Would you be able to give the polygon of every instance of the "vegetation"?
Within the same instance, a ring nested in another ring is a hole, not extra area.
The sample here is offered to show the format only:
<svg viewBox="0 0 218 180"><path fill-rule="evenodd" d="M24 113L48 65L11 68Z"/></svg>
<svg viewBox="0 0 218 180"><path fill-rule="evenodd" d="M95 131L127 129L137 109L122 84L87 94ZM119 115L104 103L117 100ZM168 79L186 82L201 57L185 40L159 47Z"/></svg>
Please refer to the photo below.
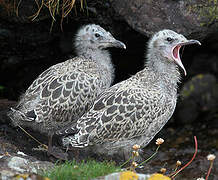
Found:
<svg viewBox="0 0 218 180"><path fill-rule="evenodd" d="M52 18L55 20L55 16L57 15L61 15L62 18L65 18L76 5L76 1L80 1L80 9L83 10L87 5L86 0L35 0L35 4L38 8L37 12L31 16L32 20L33 20L38 17L39 14L44 7L48 9ZM6 12L7 10L8 15L12 15L12 13L16 13L18 17L19 13L19 7L22 6L22 1L24 0L12 0L14 1L6 0L0 0L0 5Z"/></svg>
<svg viewBox="0 0 218 180"><path fill-rule="evenodd" d="M199 12L199 16L200 18L204 17L204 22L203 22L199 25L204 26L208 26L212 24L217 20L218 20L218 1L216 0L208 0L205 4L205 1L201 3L201 2L193 4L189 6L189 10L192 11L192 10L196 12Z"/></svg>
<svg viewBox="0 0 218 180"><path fill-rule="evenodd" d="M5 88L5 87L0 85L0 91L4 90Z"/></svg>
<svg viewBox="0 0 218 180"><path fill-rule="evenodd" d="M32 16L32 20L33 20L38 17L39 14L42 8L44 7L48 8L48 9L53 20L55 20L55 16L60 14L62 18L62 20L69 14L75 5L76 1L80 1L80 7L83 11L84 5L86 5L86 0L35 0L36 3L38 7L38 11Z"/></svg>
<svg viewBox="0 0 218 180"><path fill-rule="evenodd" d="M68 16L68 14L73 10L71 9L75 8L75 14L76 12L76 2L80 2L80 10L82 10L83 11L86 6L87 8L87 5L86 0L34 0L35 2L36 3L32 5L34 6L32 7L37 6L37 11L30 16L29 18L33 21L38 17L42 9L46 9L47 8L49 12L52 19L52 26L56 19L56 15L61 16L61 24L62 26L63 19ZM16 14L16 16L19 16L19 8L21 7L24 0L16 0L10 1L12 0L0 0L0 10L2 10L9 16Z"/></svg>
<svg viewBox="0 0 218 180"><path fill-rule="evenodd" d="M2 95L5 89L5 87L0 85L0 97Z"/></svg>
<svg viewBox="0 0 218 180"><path fill-rule="evenodd" d="M106 175L111 173L120 171L121 170L120 168L115 166L112 162L97 162L93 160L87 160L89 161L84 161L80 163L76 163L75 161L69 162L67 162L61 165L57 165L54 169L49 172L47 172L43 175L50 179L55 180L86 180L97 177Z"/></svg>

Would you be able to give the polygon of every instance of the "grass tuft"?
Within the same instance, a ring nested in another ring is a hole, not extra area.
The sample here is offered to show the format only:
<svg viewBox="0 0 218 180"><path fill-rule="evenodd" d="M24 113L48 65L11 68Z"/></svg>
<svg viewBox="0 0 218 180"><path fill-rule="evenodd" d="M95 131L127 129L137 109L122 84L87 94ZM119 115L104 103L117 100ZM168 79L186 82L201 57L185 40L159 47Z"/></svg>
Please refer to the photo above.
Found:
<svg viewBox="0 0 218 180"><path fill-rule="evenodd" d="M49 171L42 175L48 177L49 179L60 180L87 180L91 178L95 178L97 177L106 175L111 173L120 171L120 168L115 166L114 163L110 162L97 162L93 160L87 160L89 161L84 161L80 163L74 162L76 161L68 162L67 162L61 165L58 165L53 169Z"/></svg>
<svg viewBox="0 0 218 180"><path fill-rule="evenodd" d="M79 7L81 11L84 11L85 7L87 10L87 4L86 0L34 0L33 2L33 6L37 5L37 9L29 18L33 21L38 18L43 8L48 10L52 20L52 25L56 20L56 16L60 16L61 18L61 28L63 31L62 26L63 19L67 17L74 7L76 14L76 2L78 2L80 3L80 7ZM18 16L19 16L19 7L22 6L23 0L0 0L0 10L2 10L9 16L11 16L15 14Z"/></svg>
<svg viewBox="0 0 218 180"><path fill-rule="evenodd" d="M35 0L35 4L36 3L38 7L38 11L32 16L32 20L34 20L39 14L43 6L44 7L48 8L48 9L52 18L55 20L55 15L60 14L61 14L61 17L64 18L67 16L75 5L76 1L80 1L81 8L83 11L84 5L85 3L86 5L86 1L84 0L51 0Z"/></svg>
<svg viewBox="0 0 218 180"><path fill-rule="evenodd" d="M45 7L49 10L51 18L52 18L52 23L50 31L52 28L53 24L56 19L55 20L56 15L62 16L61 17L61 30L63 30L62 23L63 23L63 19L71 12L74 7L76 11L76 1L80 1L80 8L83 12L84 8L84 4L86 8L87 6L86 0L35 0L35 2L38 7L38 8L37 12L30 17L32 20L33 21L38 17L43 7Z"/></svg>

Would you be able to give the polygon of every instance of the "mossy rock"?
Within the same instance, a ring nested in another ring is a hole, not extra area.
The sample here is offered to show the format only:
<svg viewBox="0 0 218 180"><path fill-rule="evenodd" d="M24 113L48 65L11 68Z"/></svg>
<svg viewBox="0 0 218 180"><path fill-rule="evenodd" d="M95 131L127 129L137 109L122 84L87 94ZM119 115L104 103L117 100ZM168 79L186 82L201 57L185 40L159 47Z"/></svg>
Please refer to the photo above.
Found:
<svg viewBox="0 0 218 180"><path fill-rule="evenodd" d="M183 99L190 98L190 97L194 97L194 98L199 95L202 95L202 93L207 92L212 89L210 88L216 83L216 79L215 76L208 74L199 74L195 76L192 79L186 83L185 84L181 90L180 95Z"/></svg>
<svg viewBox="0 0 218 180"><path fill-rule="evenodd" d="M185 83L181 90L177 108L176 112L176 116L178 120L177 122L181 124L185 124L193 122L199 118L204 118L208 119L207 114L211 116L211 114L213 114L218 111L218 85L216 82L216 77L210 74L199 74L195 76L192 79ZM201 114L205 115L201 117Z"/></svg>

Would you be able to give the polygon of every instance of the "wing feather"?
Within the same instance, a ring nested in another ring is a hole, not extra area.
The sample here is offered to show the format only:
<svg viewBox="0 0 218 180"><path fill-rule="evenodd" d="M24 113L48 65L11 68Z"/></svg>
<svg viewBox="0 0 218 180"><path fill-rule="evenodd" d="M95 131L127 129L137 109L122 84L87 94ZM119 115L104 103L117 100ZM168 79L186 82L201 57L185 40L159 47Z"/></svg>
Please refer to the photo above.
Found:
<svg viewBox="0 0 218 180"><path fill-rule="evenodd" d="M80 118L77 123L77 129L81 131L76 136L81 146L82 143L87 144L88 141L91 144L96 144L106 142L115 141L119 141L129 139L145 134L151 123L154 123L154 119L158 120L159 119L164 118L168 117L168 112L171 112L167 109L172 109L171 105L172 103L167 100L168 98L160 91L162 90L157 88L152 91L145 88L144 86L143 89L139 83L133 84L130 78L129 82L125 81L117 84L113 86L99 95L93 106L88 113L87 113ZM76 138L74 137L74 141L76 144ZM85 140L84 136L87 137ZM84 140L84 142L80 141Z"/></svg>
<svg viewBox="0 0 218 180"><path fill-rule="evenodd" d="M33 109L37 116L44 117L50 117L46 115L48 112L54 114L52 115L57 117L51 117L55 120L61 121L59 115L70 109L67 113L72 113L72 117L75 113L75 116L80 116L88 109L92 102L96 97L99 92L99 89L104 88L102 87L107 86L101 82L102 80L100 79L99 70L95 62L77 57L58 64L51 67L38 76L38 77L27 90L23 98L18 106L25 108L27 115L29 111L32 111ZM57 113L54 112L57 111Z"/></svg>

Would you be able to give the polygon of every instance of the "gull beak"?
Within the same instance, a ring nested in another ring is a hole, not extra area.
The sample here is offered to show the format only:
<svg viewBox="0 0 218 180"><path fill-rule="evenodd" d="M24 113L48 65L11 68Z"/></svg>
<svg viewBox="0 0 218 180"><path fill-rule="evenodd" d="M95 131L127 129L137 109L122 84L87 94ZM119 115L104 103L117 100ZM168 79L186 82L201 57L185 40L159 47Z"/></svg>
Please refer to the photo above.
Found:
<svg viewBox="0 0 218 180"><path fill-rule="evenodd" d="M183 46L183 45L196 44L201 45L201 43L197 40L188 40L187 42L179 43L179 45Z"/></svg>
<svg viewBox="0 0 218 180"><path fill-rule="evenodd" d="M103 49L111 47L114 47L119 48L126 49L126 45L122 42L118 40L116 40L113 36L109 36L106 40L105 38L101 43L100 41L100 44L99 48Z"/></svg>
<svg viewBox="0 0 218 180"><path fill-rule="evenodd" d="M122 42L118 40L114 40L116 41L112 41L111 43L113 47L122 48L122 49L126 49L126 45Z"/></svg>
<svg viewBox="0 0 218 180"><path fill-rule="evenodd" d="M187 75L186 71L182 63L180 56L179 51L181 47L186 45L195 44L201 45L201 43L197 40L187 40L186 42L182 42L177 44L177 45L172 48L172 56L176 63L183 69L185 77Z"/></svg>

